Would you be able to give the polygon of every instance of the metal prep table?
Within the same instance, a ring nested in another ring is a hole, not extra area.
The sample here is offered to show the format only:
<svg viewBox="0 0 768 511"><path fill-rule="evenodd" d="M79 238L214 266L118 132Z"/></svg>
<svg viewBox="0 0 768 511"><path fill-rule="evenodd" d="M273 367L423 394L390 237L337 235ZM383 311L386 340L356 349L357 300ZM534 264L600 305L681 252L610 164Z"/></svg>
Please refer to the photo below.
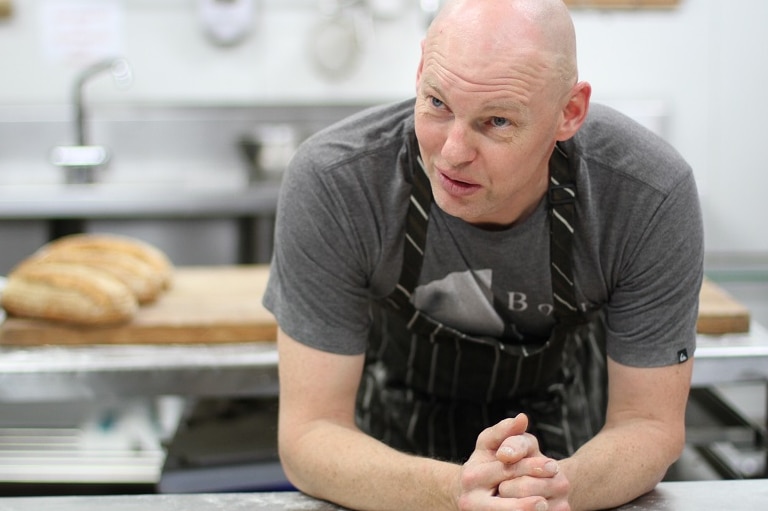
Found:
<svg viewBox="0 0 768 511"><path fill-rule="evenodd" d="M41 407L70 408L70 402L88 402L108 400L119 402L138 396L153 398L168 396L199 398L247 398L274 397L278 394L277 353L273 342L243 342L228 344L156 344L126 345L122 344L48 345L18 347L0 347L0 404L10 405L36 403ZM694 386L704 386L727 382L752 381L768 381L768 329L753 322L749 334L731 334L719 336L700 336L693 378ZM151 483L159 477L158 471L164 457L159 445L133 452L129 445L130 460L125 456L115 460L124 471L128 465L126 460L140 464L130 470L138 471L142 476L131 475L133 479ZM62 469L69 476L72 471L62 468L51 477L62 477ZM111 472L100 468L94 473L106 475ZM95 460L101 463L101 454L97 454ZM250 474L240 479L253 480ZM36 465L28 471L38 470Z"/></svg>
<svg viewBox="0 0 768 511"><path fill-rule="evenodd" d="M0 511L100 511L106 509L113 511L174 511L180 509L193 509L197 511L221 511L233 509L248 509L270 511L338 511L345 509L326 502L317 500L296 492L278 492L274 493L245 493L223 494L107 496L77 497L40 497L0 498ZM656 489L634 501L616 509L623 511L686 511L742 509L747 510L757 510L768 509L768 480L748 480L744 481L669 482L659 484Z"/></svg>
<svg viewBox="0 0 768 511"><path fill-rule="evenodd" d="M0 348L0 403L39 403L41 407L66 406L69 401L96 401L106 399L119 401L136 396L181 396L185 398L254 398L276 396L278 392L277 355L274 343L267 342L229 344L153 345L107 345L51 346ZM700 336L694 365L693 386L704 387L723 383L768 381L768 329L753 322L749 334L730 334L719 336ZM139 476L130 476L149 483L160 480L161 489L176 480L163 471L162 479L159 472L163 457L162 451L150 449L143 455L152 459L141 461ZM204 484L211 485L216 478L207 473ZM232 481L253 477L251 472ZM121 470L125 471L128 464L123 460ZM53 473L61 478L61 471Z"/></svg>
<svg viewBox="0 0 768 511"><path fill-rule="evenodd" d="M704 386L722 383L728 383L746 381L768 381L768 328L753 321L750 326L750 332L741 334L725 334L717 336L698 335L692 382L692 386Z"/></svg>
<svg viewBox="0 0 768 511"><path fill-rule="evenodd" d="M217 396L254 396L277 395L277 355L274 343L258 342L252 343L197 345L123 345L49 346L14 348L0 348L0 402L26 402L144 395ZM700 336L695 358L693 386L703 386L728 382L768 380L768 329L753 321L749 333L717 336Z"/></svg>

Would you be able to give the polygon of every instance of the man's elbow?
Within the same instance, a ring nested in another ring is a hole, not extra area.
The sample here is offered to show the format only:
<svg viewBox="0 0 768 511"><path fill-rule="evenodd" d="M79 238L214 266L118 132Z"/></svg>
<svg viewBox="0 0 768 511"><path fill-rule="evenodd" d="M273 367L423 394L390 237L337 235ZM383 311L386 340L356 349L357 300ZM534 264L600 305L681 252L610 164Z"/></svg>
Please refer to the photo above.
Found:
<svg viewBox="0 0 768 511"><path fill-rule="evenodd" d="M284 473L289 483L295 488L306 493L306 488L299 476L293 468L294 465L291 460L290 456L286 454L281 450L279 453L280 462Z"/></svg>
<svg viewBox="0 0 768 511"><path fill-rule="evenodd" d="M284 473L289 483L298 490L311 495L313 491L306 481L306 477L302 477L301 467L304 465L301 460L299 453L300 449L295 448L300 440L287 440L285 433L278 433L278 455Z"/></svg>
<svg viewBox="0 0 768 511"><path fill-rule="evenodd" d="M663 480L671 466L680 459L685 447L686 435L684 420L680 425L666 428L664 435L666 440L662 444L664 447L661 453L662 458L653 480L647 489L648 492L653 489L657 484Z"/></svg>
<svg viewBox="0 0 768 511"><path fill-rule="evenodd" d="M678 424L669 428L668 437L668 461L668 465L671 465L679 459L682 454L686 444L686 431L685 422L683 418Z"/></svg>

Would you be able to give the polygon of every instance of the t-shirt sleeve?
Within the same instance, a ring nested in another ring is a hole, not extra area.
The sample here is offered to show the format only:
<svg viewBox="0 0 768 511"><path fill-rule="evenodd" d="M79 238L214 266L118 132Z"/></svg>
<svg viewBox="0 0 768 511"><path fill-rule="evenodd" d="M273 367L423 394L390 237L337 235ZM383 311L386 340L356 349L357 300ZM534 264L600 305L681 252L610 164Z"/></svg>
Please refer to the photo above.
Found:
<svg viewBox="0 0 768 511"><path fill-rule="evenodd" d="M670 365L682 362L693 356L696 342L696 325L698 314L699 292L703 275L703 227L697 190L692 172L684 173L666 196L655 205L643 204L638 206L655 208L646 216L649 220L637 234L633 247L622 261L619 280L613 290L606 308L607 338L607 354L619 363L632 366L649 367Z"/></svg>
<svg viewBox="0 0 768 511"><path fill-rule="evenodd" d="M264 304L275 316L282 330L299 342L326 351L342 354L358 354L364 352L367 339L368 319L368 297L366 291L366 274L361 263L361 237L356 233L359 228L351 208L359 193L347 188L349 180L334 179L334 173L347 171L342 163L328 163L329 159L323 155L323 148L316 145L300 148L284 176L277 208L274 250ZM366 214L362 211L357 211L357 216Z"/></svg>

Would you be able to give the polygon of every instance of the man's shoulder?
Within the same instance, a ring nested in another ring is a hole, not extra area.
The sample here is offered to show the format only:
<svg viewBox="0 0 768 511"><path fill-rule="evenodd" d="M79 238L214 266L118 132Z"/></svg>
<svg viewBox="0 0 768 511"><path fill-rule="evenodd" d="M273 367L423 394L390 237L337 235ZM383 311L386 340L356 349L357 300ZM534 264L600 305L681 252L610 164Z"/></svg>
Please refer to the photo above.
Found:
<svg viewBox="0 0 768 511"><path fill-rule="evenodd" d="M620 175L655 188L667 190L692 174L692 169L676 149L667 141L660 136L627 115L609 106L601 104L592 104L587 120L571 142L572 151L583 161L593 178L602 170L615 177Z"/></svg>
<svg viewBox="0 0 768 511"><path fill-rule="evenodd" d="M387 218L391 211L399 211L409 192L408 179L409 170L403 163L402 155L413 132L413 101L370 108L359 112L318 132L301 144L284 174L281 189L281 200L285 205L300 202L307 207L332 210L338 213L358 216L361 222L373 222L380 218Z"/></svg>
<svg viewBox="0 0 768 511"><path fill-rule="evenodd" d="M659 135L636 120L612 107L604 104L591 104L587 119L582 128L575 137L583 148L593 155L605 157L627 155L643 155L645 159L658 158L679 161L684 161L671 144Z"/></svg>
<svg viewBox="0 0 768 511"><path fill-rule="evenodd" d="M310 155L314 163L322 167L332 166L375 155L382 152L387 153L399 150L409 133L413 132L413 99L366 108L319 131L306 140L300 149L303 154Z"/></svg>

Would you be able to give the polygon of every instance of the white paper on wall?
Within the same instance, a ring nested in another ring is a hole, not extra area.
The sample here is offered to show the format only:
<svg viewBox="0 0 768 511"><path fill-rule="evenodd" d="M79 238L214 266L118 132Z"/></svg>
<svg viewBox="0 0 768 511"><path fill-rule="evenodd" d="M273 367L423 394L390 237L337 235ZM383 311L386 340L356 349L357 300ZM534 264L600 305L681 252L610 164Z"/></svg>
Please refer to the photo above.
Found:
<svg viewBox="0 0 768 511"><path fill-rule="evenodd" d="M42 54L49 60L80 67L101 59L122 54L122 22L123 14L121 2L116 0L45 0L40 5L40 22Z"/></svg>

